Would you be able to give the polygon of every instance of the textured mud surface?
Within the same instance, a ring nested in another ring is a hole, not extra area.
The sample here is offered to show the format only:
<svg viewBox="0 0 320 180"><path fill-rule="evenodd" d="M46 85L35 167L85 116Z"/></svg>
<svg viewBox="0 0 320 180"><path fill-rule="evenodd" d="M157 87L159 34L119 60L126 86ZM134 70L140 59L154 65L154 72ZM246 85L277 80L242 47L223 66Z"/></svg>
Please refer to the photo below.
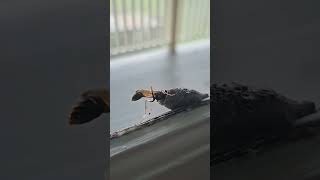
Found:
<svg viewBox="0 0 320 180"><path fill-rule="evenodd" d="M169 109L176 109L184 107L192 106L193 105L200 104L202 100L208 97L208 94L204 94L199 92L195 90L183 88L177 88L173 89L167 90L167 93L171 95L167 95L161 92L159 93L161 93L163 97L158 101L160 103L159 104L163 105Z"/></svg>

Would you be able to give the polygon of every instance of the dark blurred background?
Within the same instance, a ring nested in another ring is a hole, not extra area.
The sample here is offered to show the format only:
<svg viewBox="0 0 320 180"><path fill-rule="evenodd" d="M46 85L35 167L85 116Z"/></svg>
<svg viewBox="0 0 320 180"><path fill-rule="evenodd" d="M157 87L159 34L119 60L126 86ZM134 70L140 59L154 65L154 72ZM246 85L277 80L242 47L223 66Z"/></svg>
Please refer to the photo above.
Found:
<svg viewBox="0 0 320 180"><path fill-rule="evenodd" d="M295 99L313 100L319 105L320 99L320 83L319 79L320 73L319 69L320 65L320 13L318 9L320 2L315 0L300 1L294 0L245 0L241 1L235 0L215 0L213 12L214 35L211 58L211 82L229 82L233 81L257 87L274 89L283 94ZM211 176L215 179L247 179L275 179L319 179L319 140L313 140L306 143L302 142L278 149L259 157L254 157L249 160L231 162L211 169Z"/></svg>
<svg viewBox="0 0 320 180"><path fill-rule="evenodd" d="M320 65L320 13L318 9L320 2L313 0L302 1L292 0L259 0L255 1L247 0L242 1L230 0L216 0L214 6L214 19L215 39L214 43L216 47L215 51L212 55L212 60L211 77L212 81L227 82L234 81L259 87L270 87L293 98L320 101L320 86L319 79L320 73L319 69Z"/></svg>
<svg viewBox="0 0 320 180"><path fill-rule="evenodd" d="M0 179L13 180L19 179L34 180L55 180L59 179L73 180L104 179L107 164L109 148L107 147L109 130L109 116L104 116L86 125L70 127L67 123L68 114L80 93L90 88L101 87L109 87L109 56L107 46L108 41L107 5L106 1L72 0L66 1L40 0L22 1L13 0L0 2L0 76L1 88L0 92L1 106L1 122L0 138L1 142L0 157L1 161L0 174Z"/></svg>

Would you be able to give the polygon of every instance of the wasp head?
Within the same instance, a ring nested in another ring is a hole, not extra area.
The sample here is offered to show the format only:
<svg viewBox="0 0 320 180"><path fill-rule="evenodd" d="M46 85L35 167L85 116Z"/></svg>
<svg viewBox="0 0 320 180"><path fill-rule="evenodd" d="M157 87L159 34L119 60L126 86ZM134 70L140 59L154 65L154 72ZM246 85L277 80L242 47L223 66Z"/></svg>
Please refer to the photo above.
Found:
<svg viewBox="0 0 320 180"><path fill-rule="evenodd" d="M142 97L146 97L145 96L143 92L143 90L137 90L133 96L132 99L132 101L136 101L142 98Z"/></svg>

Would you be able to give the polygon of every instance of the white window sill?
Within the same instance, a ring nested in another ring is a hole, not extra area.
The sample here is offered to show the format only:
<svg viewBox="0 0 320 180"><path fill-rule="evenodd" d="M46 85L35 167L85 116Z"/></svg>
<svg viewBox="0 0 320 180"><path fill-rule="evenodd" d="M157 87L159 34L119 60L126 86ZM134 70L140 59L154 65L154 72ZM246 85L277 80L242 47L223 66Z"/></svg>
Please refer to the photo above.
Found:
<svg viewBox="0 0 320 180"><path fill-rule="evenodd" d="M149 179L209 179L210 164L210 105L206 104L189 111L185 111L171 116L152 125L144 127L117 138L111 139L110 144L110 175L111 179L140 179L138 180Z"/></svg>

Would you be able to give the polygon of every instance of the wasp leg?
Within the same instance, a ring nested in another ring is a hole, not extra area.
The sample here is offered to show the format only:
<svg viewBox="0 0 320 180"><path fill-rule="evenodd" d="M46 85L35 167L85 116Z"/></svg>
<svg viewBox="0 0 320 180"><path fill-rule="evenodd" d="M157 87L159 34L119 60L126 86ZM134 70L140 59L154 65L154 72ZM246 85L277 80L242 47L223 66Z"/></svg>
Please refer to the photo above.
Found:
<svg viewBox="0 0 320 180"><path fill-rule="evenodd" d="M145 113L144 114L148 113L147 112L147 107L146 103L147 105L147 100L145 100Z"/></svg>
<svg viewBox="0 0 320 180"><path fill-rule="evenodd" d="M152 99L153 97L152 101L148 101L150 102L154 102L155 100L154 91L153 93L152 85L151 87Z"/></svg>

